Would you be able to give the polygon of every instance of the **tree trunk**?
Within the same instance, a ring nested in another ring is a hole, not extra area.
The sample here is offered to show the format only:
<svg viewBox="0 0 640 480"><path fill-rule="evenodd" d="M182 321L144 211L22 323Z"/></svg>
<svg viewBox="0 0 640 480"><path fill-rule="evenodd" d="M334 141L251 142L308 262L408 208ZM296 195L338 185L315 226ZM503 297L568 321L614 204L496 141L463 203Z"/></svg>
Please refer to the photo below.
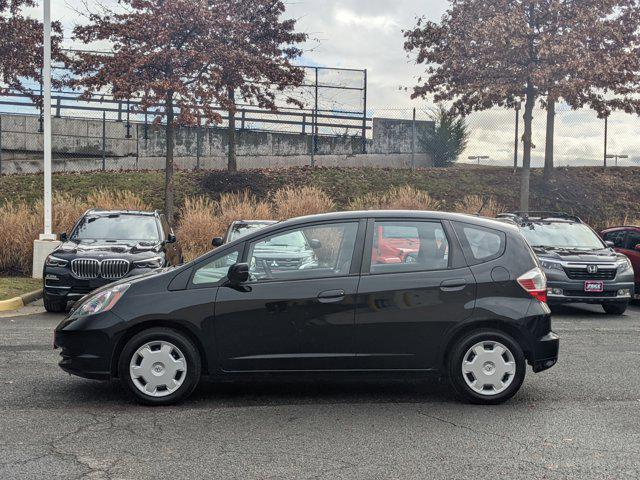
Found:
<svg viewBox="0 0 640 480"><path fill-rule="evenodd" d="M235 119L235 96L233 88L229 87L228 92L228 98L230 103L228 115L228 172L233 173L237 172L236 146L235 137L236 130Z"/></svg>
<svg viewBox="0 0 640 480"><path fill-rule="evenodd" d="M545 153L544 176L545 183L549 181L553 174L554 164L554 141L555 119L555 107L556 99L551 95L549 94L547 104L546 132Z"/></svg>
<svg viewBox="0 0 640 480"><path fill-rule="evenodd" d="M523 212L529 212L530 181L530 172L532 145L532 128L533 112L535 104L535 90L530 78L527 83L525 108L524 111L524 133L523 138L524 142L523 161L523 165L521 175L520 198L520 210Z"/></svg>
<svg viewBox="0 0 640 480"><path fill-rule="evenodd" d="M170 225L173 225L174 215L174 152L175 134L174 117L173 92L168 92L166 97L165 106L167 121L165 133L166 139L166 154L165 177L165 215Z"/></svg>

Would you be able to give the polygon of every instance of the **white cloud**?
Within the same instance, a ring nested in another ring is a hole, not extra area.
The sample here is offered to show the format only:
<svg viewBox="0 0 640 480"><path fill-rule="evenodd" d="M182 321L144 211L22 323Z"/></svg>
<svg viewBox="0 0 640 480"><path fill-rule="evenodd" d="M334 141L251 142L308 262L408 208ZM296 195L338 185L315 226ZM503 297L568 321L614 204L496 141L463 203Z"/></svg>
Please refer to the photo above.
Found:
<svg viewBox="0 0 640 480"><path fill-rule="evenodd" d="M352 26L368 29L383 30L387 32L392 29L400 27L396 21L391 17L386 15L368 16L370 15L360 15L350 10L343 8L337 8L334 13L334 17L338 23L348 26Z"/></svg>

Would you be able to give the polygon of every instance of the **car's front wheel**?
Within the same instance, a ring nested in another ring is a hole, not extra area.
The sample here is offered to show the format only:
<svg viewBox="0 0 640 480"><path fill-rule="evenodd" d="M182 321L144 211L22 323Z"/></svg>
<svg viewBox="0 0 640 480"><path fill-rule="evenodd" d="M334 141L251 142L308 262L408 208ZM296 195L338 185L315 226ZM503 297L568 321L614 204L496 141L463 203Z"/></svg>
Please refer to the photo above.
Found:
<svg viewBox="0 0 640 480"><path fill-rule="evenodd" d="M513 396L520 388L525 378L526 366L524 354L518 343L510 336L502 332L491 329L481 329L465 335L456 342L448 358L448 370L449 378L455 391L464 399L472 403L483 404L496 404L504 402Z"/></svg>
<svg viewBox="0 0 640 480"><path fill-rule="evenodd" d="M46 290L43 295L43 303L46 311L50 313L60 313L65 312L67 304L66 298L62 300L58 299L60 298L53 299L47 295Z"/></svg>
<svg viewBox="0 0 640 480"><path fill-rule="evenodd" d="M134 335L125 345L119 358L119 376L122 382L129 392L133 394L140 403L151 405L164 405L176 403L183 400L189 396L198 384L201 373L201 360L198 350L188 338L177 331L167 328L151 328Z"/></svg>
<svg viewBox="0 0 640 480"><path fill-rule="evenodd" d="M616 303L604 303L602 306L604 310L607 314L616 315L620 315L624 314L628 307L628 302L620 302Z"/></svg>

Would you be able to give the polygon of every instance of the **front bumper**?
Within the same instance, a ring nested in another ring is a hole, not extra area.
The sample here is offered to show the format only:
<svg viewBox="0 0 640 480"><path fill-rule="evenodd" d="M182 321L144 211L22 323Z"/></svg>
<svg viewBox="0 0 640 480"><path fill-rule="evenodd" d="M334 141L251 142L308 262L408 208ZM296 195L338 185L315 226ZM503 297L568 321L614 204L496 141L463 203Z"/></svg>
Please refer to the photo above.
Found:
<svg viewBox="0 0 640 480"><path fill-rule="evenodd" d="M75 277L67 267L45 267L43 272L44 284L44 291L49 298L56 300L77 300L97 289L109 284L121 280L119 279L106 279L101 277L90 279L84 279ZM124 278L132 277L155 270L153 268L132 268Z"/></svg>
<svg viewBox="0 0 640 480"><path fill-rule="evenodd" d="M118 337L111 332L117 324L121 324L122 320L110 311L99 315L72 320L66 319L58 325L54 332L53 349L61 348L59 365L65 372L82 377L92 379L106 380L112 378L112 361L115 347Z"/></svg>
<svg viewBox="0 0 640 480"><path fill-rule="evenodd" d="M548 290L547 297L547 303L551 305L570 303L589 303L628 302L634 298L635 286L634 282L604 281L604 292L584 292L584 281L567 280L569 281L548 281L547 286Z"/></svg>

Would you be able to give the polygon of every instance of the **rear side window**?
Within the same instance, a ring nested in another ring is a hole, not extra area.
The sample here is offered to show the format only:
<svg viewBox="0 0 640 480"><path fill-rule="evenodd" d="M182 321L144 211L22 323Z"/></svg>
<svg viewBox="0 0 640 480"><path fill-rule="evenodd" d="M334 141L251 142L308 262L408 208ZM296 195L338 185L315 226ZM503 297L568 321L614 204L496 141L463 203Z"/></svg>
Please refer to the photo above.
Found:
<svg viewBox="0 0 640 480"><path fill-rule="evenodd" d="M489 228L464 223L454 222L454 227L462 245L468 264L477 264L487 262L495 259L499 257L504 253L506 240L506 235L502 232Z"/></svg>
<svg viewBox="0 0 640 480"><path fill-rule="evenodd" d="M372 246L370 274L443 270L447 269L449 264L449 243L441 223L426 221L376 221L374 225L373 245Z"/></svg>
<svg viewBox="0 0 640 480"><path fill-rule="evenodd" d="M640 232L634 231L629 231L627 235L626 246L626 248L630 250L634 250L636 246L636 245L640 244ZM625 248L622 245L621 248Z"/></svg>

